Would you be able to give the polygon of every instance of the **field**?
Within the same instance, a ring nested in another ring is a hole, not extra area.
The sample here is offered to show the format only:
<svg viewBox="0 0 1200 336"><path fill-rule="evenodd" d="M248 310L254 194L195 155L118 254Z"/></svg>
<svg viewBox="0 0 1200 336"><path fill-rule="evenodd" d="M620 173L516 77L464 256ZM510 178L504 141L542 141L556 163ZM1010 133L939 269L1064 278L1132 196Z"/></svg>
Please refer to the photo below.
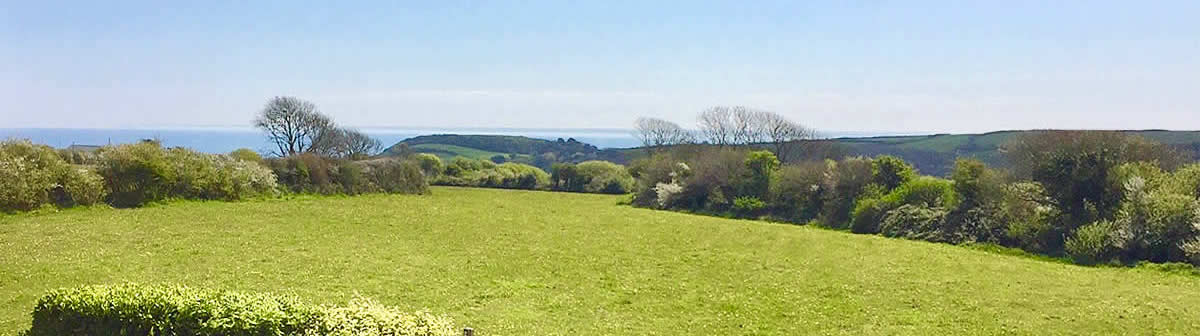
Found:
<svg viewBox="0 0 1200 336"><path fill-rule="evenodd" d="M483 335L606 334L646 335L823 334L1187 334L1200 330L1200 277L1140 269L1090 268L984 252L960 247L848 234L808 227L714 218L620 206L618 196L435 187L431 196L374 195L353 197L320 197L242 202L181 202L140 209L75 209L61 212L0 216L0 335L27 328L33 303L48 288L132 281L296 294L316 303L340 303L359 294L411 310L425 309L446 314Z"/></svg>
<svg viewBox="0 0 1200 336"><path fill-rule="evenodd" d="M443 160L447 161L457 157L462 157L487 160L496 155L509 156L505 153L493 152L478 149L446 144L420 144L411 146L414 151L422 153L428 153L436 155Z"/></svg>

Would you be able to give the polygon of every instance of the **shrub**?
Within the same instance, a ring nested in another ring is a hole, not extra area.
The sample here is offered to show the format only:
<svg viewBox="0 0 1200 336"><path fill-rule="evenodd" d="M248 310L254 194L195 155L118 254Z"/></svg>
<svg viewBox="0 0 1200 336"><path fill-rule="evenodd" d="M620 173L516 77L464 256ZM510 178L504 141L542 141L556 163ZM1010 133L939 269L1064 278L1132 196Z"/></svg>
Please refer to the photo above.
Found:
<svg viewBox="0 0 1200 336"><path fill-rule="evenodd" d="M880 224L887 212L892 208L879 198L864 198L858 200L851 215L851 223L850 228L853 233L870 234L879 233Z"/></svg>
<svg viewBox="0 0 1200 336"><path fill-rule="evenodd" d="M750 196L743 196L735 198L732 204L732 209L735 215L742 217L753 217L758 215L766 207L766 203L757 198Z"/></svg>
<svg viewBox="0 0 1200 336"><path fill-rule="evenodd" d="M496 165L488 161L460 160L456 158L447 169L447 174L435 180L435 184L443 185L519 189L546 189L550 187L550 175L538 168L533 166L512 162ZM468 167L472 170L457 170L463 167ZM451 175L451 171L459 172L458 175Z"/></svg>
<svg viewBox="0 0 1200 336"><path fill-rule="evenodd" d="M426 313L407 314L364 300L353 301L349 307L329 307L306 304L294 297L268 294L254 294L200 289L181 286L123 284L111 286L93 286L52 291L39 300L34 310L32 327L26 334L30 336L55 335L453 335L454 328L448 319Z"/></svg>
<svg viewBox="0 0 1200 336"><path fill-rule="evenodd" d="M59 182L59 188L52 192L57 204L61 206L88 205L98 204L104 201L107 192L103 178L90 169L79 167L69 168L69 172L63 175Z"/></svg>
<svg viewBox="0 0 1200 336"><path fill-rule="evenodd" d="M825 180L823 187L830 192L825 194L826 198L823 203L823 209L821 213L820 220L824 225L835 228L845 228L857 199L866 189L872 178L872 164L870 160L862 158L848 158L838 162L828 161L830 173Z"/></svg>
<svg viewBox="0 0 1200 336"><path fill-rule="evenodd" d="M93 171L85 167L70 164L60 156L59 152L48 146L35 145L28 141L0 141L0 211L27 211L51 203L62 207L96 204L104 198L107 192L102 179Z"/></svg>
<svg viewBox="0 0 1200 336"><path fill-rule="evenodd" d="M1057 252L1062 245L1064 232L1053 224L1060 216L1058 209L1052 206L1051 201L1039 184L1030 182L1022 182L1006 186L1005 198L1003 204L1009 220L1006 230L1006 245L1014 245L1029 251L1048 253Z"/></svg>
<svg viewBox="0 0 1200 336"><path fill-rule="evenodd" d="M382 305L369 299L358 298L351 301L347 307L328 307L324 309L324 313L319 315L316 328L305 333L305 336L326 336L413 335L445 336L456 335L456 328L448 318L434 315L427 312L406 313L394 308Z"/></svg>
<svg viewBox="0 0 1200 336"><path fill-rule="evenodd" d="M1064 245L1065 251L1075 262L1083 264L1093 264L1106 262L1111 260L1119 242L1117 241L1118 229L1112 221L1101 221L1083 226L1076 230L1072 236L1066 240Z"/></svg>
<svg viewBox="0 0 1200 336"><path fill-rule="evenodd" d="M131 207L168 198L176 178L172 163L166 151L156 143L145 142L104 148L99 151L100 161L97 172L104 177L109 194L108 203L118 207Z"/></svg>
<svg viewBox="0 0 1200 336"><path fill-rule="evenodd" d="M586 161L575 165L579 181L582 185L582 191L590 193L623 194L628 193L632 191L635 183L633 178L624 166L605 161Z"/></svg>
<svg viewBox="0 0 1200 336"><path fill-rule="evenodd" d="M872 162L872 182L882 186L889 191L900 186L917 176L916 171L912 166L900 158L888 155L883 155L875 158Z"/></svg>
<svg viewBox="0 0 1200 336"><path fill-rule="evenodd" d="M773 212L786 219L803 222L815 219L820 210L824 190L821 186L823 178L827 172L827 165L823 162L808 162L799 164L784 166L775 174L771 181L769 202Z"/></svg>
<svg viewBox="0 0 1200 336"><path fill-rule="evenodd" d="M744 151L731 149L709 149L687 162L691 175L683 179L681 184L685 189L673 199L672 203L681 208L696 210L704 210L714 212L724 212L731 204L732 198L741 195L743 178L749 175L748 168L745 163L746 155Z"/></svg>
<svg viewBox="0 0 1200 336"><path fill-rule="evenodd" d="M428 183L422 170L417 162L397 159L379 159L368 161L362 161L363 173L374 187L381 191L391 193L419 194L428 193Z"/></svg>
<svg viewBox="0 0 1200 336"><path fill-rule="evenodd" d="M49 202L49 191L55 187L60 173L67 165L57 154L54 150L46 146L39 146L27 141L6 141L0 144L0 210L9 211L22 211L31 210Z"/></svg>
<svg viewBox="0 0 1200 336"><path fill-rule="evenodd" d="M413 156L413 158L419 167L420 171L427 177L431 178L435 178L442 173L445 169L444 165L441 159L435 155L427 153L420 153Z"/></svg>
<svg viewBox="0 0 1200 336"><path fill-rule="evenodd" d="M908 204L917 205L923 205L927 207L935 207L952 208L957 205L957 196L954 191L953 184L951 181L933 177L923 176L911 180L899 186L883 197L883 201L887 204L896 206Z"/></svg>
<svg viewBox="0 0 1200 336"><path fill-rule="evenodd" d="M251 162L260 164L264 164L264 160L260 154L250 149L244 148L240 148L229 153L229 156L236 160L243 161Z"/></svg>
<svg viewBox="0 0 1200 336"><path fill-rule="evenodd" d="M633 160L630 164L628 170L635 181L635 194L632 201L632 205L650 207L664 207L667 202L658 197L658 185L663 184L672 184L682 190L681 181L687 178L691 175L690 167L685 163L678 161L671 155L664 153L657 153L648 157ZM675 196L678 193L670 193Z"/></svg>
<svg viewBox="0 0 1200 336"><path fill-rule="evenodd" d="M1115 221L1116 225L1121 232L1122 254L1128 260L1147 260L1155 262L1171 262L1188 261L1188 256L1183 246L1200 235L1200 202L1189 195L1169 193L1160 191L1147 191L1143 179L1133 178L1127 184L1126 199Z"/></svg>
<svg viewBox="0 0 1200 336"><path fill-rule="evenodd" d="M918 204L907 204L888 212L880 226L880 232L883 236L932 241L943 241L940 230L948 213L944 208L933 208Z"/></svg>
<svg viewBox="0 0 1200 336"><path fill-rule="evenodd" d="M335 178L340 161L333 159L325 158L308 153L267 160L268 165L277 177L278 182L292 192L303 193L334 194L343 192L341 184Z"/></svg>
<svg viewBox="0 0 1200 336"><path fill-rule="evenodd" d="M275 175L267 168L257 163L233 159L229 156L205 154L181 148L165 149L153 141L102 148L100 152L100 162L97 172L104 178L107 187L111 192L108 198L110 204L120 207L138 206L150 202L174 198L223 200L235 200L275 193L277 184Z"/></svg>
<svg viewBox="0 0 1200 336"><path fill-rule="evenodd" d="M761 198L767 197L771 178L779 168L780 163L774 154L769 151L753 151L746 154L744 162L746 169L745 181L743 181L739 194L744 195Z"/></svg>

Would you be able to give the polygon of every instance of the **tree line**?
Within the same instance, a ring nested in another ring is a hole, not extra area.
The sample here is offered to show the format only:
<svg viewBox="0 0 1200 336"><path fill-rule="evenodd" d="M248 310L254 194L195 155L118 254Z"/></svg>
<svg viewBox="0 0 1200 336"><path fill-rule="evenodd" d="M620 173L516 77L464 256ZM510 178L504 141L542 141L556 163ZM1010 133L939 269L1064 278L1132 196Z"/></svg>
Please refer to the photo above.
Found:
<svg viewBox="0 0 1200 336"><path fill-rule="evenodd" d="M1073 260L1080 263L1186 262L1200 265L1200 165L1191 161L1189 153L1134 135L1110 131L1038 131L1018 136L1002 146L1004 168L991 167L975 159L959 158L947 176L924 176L901 158L886 155L871 157L812 155L818 149L801 146L814 133L773 113L738 107L715 107L699 113L696 133L661 119L643 118L636 120L637 134L648 154L631 162L629 169L635 180L633 205L741 218L756 218L822 226L859 233L959 244L968 243L994 244Z"/></svg>

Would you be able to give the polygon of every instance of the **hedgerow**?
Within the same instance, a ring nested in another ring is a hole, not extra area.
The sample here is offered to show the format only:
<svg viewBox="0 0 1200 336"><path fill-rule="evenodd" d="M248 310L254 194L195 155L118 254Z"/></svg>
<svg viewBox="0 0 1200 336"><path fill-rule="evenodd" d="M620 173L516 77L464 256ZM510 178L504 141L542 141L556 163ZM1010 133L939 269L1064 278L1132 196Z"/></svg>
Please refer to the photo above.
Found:
<svg viewBox="0 0 1200 336"><path fill-rule="evenodd" d="M150 285L122 284L92 286L52 291L40 299L34 309L32 326L25 334L29 336L72 335L289 335L342 335L346 336L373 335L419 336L455 335L455 328L448 318L424 312L407 313L364 299L353 300L347 307L308 305L294 296L213 290L171 285Z"/></svg>

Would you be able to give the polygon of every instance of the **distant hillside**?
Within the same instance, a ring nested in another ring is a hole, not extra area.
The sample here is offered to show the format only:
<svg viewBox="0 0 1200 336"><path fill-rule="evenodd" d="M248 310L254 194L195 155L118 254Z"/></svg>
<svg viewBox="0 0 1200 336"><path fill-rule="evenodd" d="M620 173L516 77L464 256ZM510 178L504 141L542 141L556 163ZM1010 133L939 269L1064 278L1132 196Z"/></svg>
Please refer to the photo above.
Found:
<svg viewBox="0 0 1200 336"><path fill-rule="evenodd" d="M605 160L624 164L643 152L635 148L623 149L599 149L595 146L570 139L555 141L518 136L484 135L432 135L406 139L387 149L384 154L397 154L401 147L406 147L415 152L431 153L447 159L459 156L484 159L503 154L509 160L529 163L545 168L554 162L579 162L589 160ZM921 172L931 175L946 175L957 157L971 157L979 159L991 165L1002 166L1004 162L999 147L1008 142L1014 137L1031 131L999 131L980 134L943 134L912 136L852 137L831 139L834 148L831 152L838 156L863 156L894 155L913 163ZM1125 132L1138 135L1194 153L1200 151L1200 131L1130 130Z"/></svg>
<svg viewBox="0 0 1200 336"><path fill-rule="evenodd" d="M490 159L497 156L504 156L502 160L520 162L530 164L546 169L555 162L580 162L590 160L605 160L623 162L623 158L618 151L602 150L593 145L577 141L572 138L566 139L548 140L519 136L497 135L471 135L442 134L422 136L406 139L386 149L382 155L399 155L406 150L418 153L430 153L447 160L460 156L478 159Z"/></svg>
<svg viewBox="0 0 1200 336"><path fill-rule="evenodd" d="M959 157L973 157L992 165L1001 166L1005 164L999 147L1010 141L1015 137L1032 131L1000 131L981 134L942 134L919 136L895 136L833 139L846 155L876 156L885 154L898 156L912 163L923 173L933 175L944 175L949 173L955 159ZM1132 130L1122 132L1138 135L1194 153L1200 146L1200 131Z"/></svg>

